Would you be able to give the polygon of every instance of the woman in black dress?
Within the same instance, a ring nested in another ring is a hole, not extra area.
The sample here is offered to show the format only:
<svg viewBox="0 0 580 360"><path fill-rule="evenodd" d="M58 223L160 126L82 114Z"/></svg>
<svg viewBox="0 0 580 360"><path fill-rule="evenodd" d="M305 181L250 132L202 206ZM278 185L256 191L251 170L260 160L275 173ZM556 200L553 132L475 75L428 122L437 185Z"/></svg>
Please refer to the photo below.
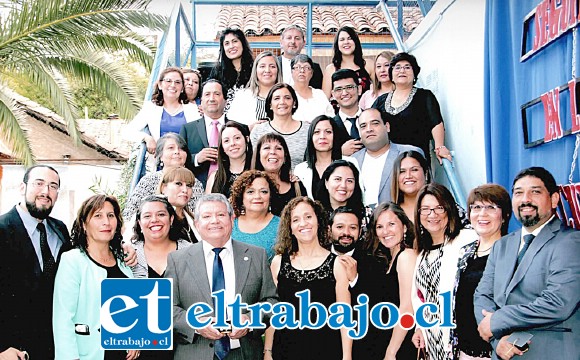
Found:
<svg viewBox="0 0 580 360"><path fill-rule="evenodd" d="M395 86L394 91L379 96L372 107L380 111L384 119L389 122L390 126L389 138L394 142L400 144L408 144L416 146L422 149L429 165L430 163L430 153L429 142L433 138L435 153L440 163L442 158L451 159L450 151L445 147L445 131L438 101L430 90L415 87L420 69L416 59L413 55L404 52L397 54L392 58L388 72L391 80Z"/></svg>
<svg viewBox="0 0 580 360"><path fill-rule="evenodd" d="M367 251L383 266L377 270L377 276L385 279L376 291L369 295L369 304L373 305L380 302L390 302L397 306L401 314L413 312L411 301L411 287L417 254L409 244L413 244L414 236L413 225L399 205L390 202L380 204L374 209L366 236L365 246ZM371 327L365 338L353 343L353 359L383 359L387 360L415 358L417 351L412 342L413 332L398 325L388 330L381 330Z"/></svg>
<svg viewBox="0 0 580 360"><path fill-rule="evenodd" d="M292 164L291 163L290 153L284 137L275 133L268 133L259 138L256 148L255 159L255 169L264 171L274 179L278 187L278 194L273 194L271 201L271 213L279 217L285 205L292 199L298 196L305 196L307 193L305 188L299 180L292 183L290 173Z"/></svg>
<svg viewBox="0 0 580 360"><path fill-rule="evenodd" d="M278 232L278 238L275 247L276 255L272 261L271 269L274 280L277 286L280 301L292 303L296 310L300 308L296 293L305 290L310 290L310 302L318 302L327 307L336 302L343 302L350 304L349 284L344 267L340 262L334 261L337 257L328 250L329 240L327 223L322 206L310 198L303 196L290 201L283 211ZM267 330L264 351L264 359L315 360L351 359L351 342L346 333L346 329L334 330L325 326L319 329L295 329Z"/></svg>

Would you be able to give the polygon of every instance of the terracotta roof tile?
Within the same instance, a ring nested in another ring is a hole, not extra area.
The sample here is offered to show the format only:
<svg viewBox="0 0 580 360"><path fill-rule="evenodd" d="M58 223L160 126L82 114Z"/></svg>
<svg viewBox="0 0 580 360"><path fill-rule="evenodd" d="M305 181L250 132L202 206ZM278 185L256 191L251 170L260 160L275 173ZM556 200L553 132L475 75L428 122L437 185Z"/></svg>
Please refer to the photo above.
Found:
<svg viewBox="0 0 580 360"><path fill-rule="evenodd" d="M218 32L228 27L239 28L249 35L274 34L280 34L282 30L291 24L295 24L306 28L306 7L302 6L237 6L222 6L216 20L216 27ZM382 11L375 8L365 7L323 6L313 6L313 33L330 34L336 32L341 26L350 26L356 29L359 33L376 34L387 32L389 27ZM412 32L423 19L421 12L417 7L404 7L403 12L403 27L406 32ZM396 26L397 26L397 9L389 9Z"/></svg>

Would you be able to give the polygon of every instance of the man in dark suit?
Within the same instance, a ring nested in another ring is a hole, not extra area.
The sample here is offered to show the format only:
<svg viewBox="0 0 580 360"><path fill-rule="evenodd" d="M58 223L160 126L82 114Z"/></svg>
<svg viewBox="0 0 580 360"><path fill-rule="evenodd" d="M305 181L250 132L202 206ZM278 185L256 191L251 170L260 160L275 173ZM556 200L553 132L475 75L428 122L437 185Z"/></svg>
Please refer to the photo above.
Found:
<svg viewBox="0 0 580 360"><path fill-rule="evenodd" d="M54 349L52 331L52 295L58 255L70 245L68 231L64 223L49 216L58 197L60 185L59 173L53 168L46 165L37 165L26 170L20 190L24 198L22 202L0 217L0 298L2 302L0 309L0 359L24 359L24 350L28 353L32 359L54 359Z"/></svg>
<svg viewBox="0 0 580 360"><path fill-rule="evenodd" d="M391 201L391 181L394 162L400 153L412 150L416 151L423 155L423 151L419 148L411 145L397 144L390 141L389 136L389 123L383 120L380 113L377 109L370 108L363 111L359 118L360 135L364 148L360 150L352 155L357 161L359 166L365 194L365 205L373 207L382 202ZM380 177L375 176L380 173Z"/></svg>
<svg viewBox="0 0 580 360"><path fill-rule="evenodd" d="M342 154L346 156L350 156L363 147L360 137L358 123L358 119L361 112L359 105L359 98L362 92L362 88L359 83L358 76L356 72L350 69L340 69L332 75L331 80L333 95L339 106L339 110L334 120L338 128L338 140L337 144L341 146Z"/></svg>
<svg viewBox="0 0 580 360"><path fill-rule="evenodd" d="M282 67L283 81L289 85L293 85L293 82L290 62L295 56L301 53L305 45L305 33L303 29L296 25L290 25L281 32L280 43L281 49L283 50L282 55L277 58ZM313 75L309 83L313 88L320 89L322 88L323 78L323 73L319 64L313 62Z"/></svg>
<svg viewBox="0 0 580 360"><path fill-rule="evenodd" d="M263 358L264 347L260 331L246 328L233 328L227 335L210 325L195 331L186 321L186 310L194 303L204 303L213 306L211 293L220 290L225 290L225 302L231 305L236 295L240 294L242 302L250 305L260 302L277 303L277 294L269 266L265 249L235 241L231 237L234 217L232 207L223 194L206 194L197 201L195 211L195 224L202 241L184 250L169 254L166 277L174 279L174 334L177 338L174 359L178 360L193 359L202 360L223 359L234 360L238 359L251 360ZM242 321L250 320L247 314L242 314Z"/></svg>
<svg viewBox="0 0 580 360"><path fill-rule="evenodd" d="M474 310L479 332L483 339L491 342L493 351L492 358L508 360L517 355L525 359L548 359L553 358L575 360L580 357L580 316L578 309L580 302L580 232L568 228L555 216L559 198L558 187L554 178L548 171L540 167L533 167L523 170L515 177L512 188L512 203L515 216L523 224L522 228L503 237L495 243L489 256L485 270L474 296ZM527 353L513 346L513 338L522 336L522 331L533 335Z"/></svg>
<svg viewBox="0 0 580 360"><path fill-rule="evenodd" d="M197 120L183 125L180 131L180 135L186 140L188 148L191 154L193 163L193 171L196 178L202 182L205 187L209 174L217 169L218 146L220 130L227 120L224 113L224 110L226 102L223 91L223 84L218 80L214 79L210 79L203 84L201 99L201 106L204 112L204 116Z"/></svg>

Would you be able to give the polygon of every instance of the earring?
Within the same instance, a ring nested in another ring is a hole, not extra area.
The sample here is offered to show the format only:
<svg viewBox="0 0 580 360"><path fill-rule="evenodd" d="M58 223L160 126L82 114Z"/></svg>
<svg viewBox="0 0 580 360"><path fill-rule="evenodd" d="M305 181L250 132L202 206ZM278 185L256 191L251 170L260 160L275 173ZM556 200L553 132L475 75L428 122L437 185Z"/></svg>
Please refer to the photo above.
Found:
<svg viewBox="0 0 580 360"><path fill-rule="evenodd" d="M164 164L162 160L161 159L159 165L162 169L164 166Z"/></svg>
<svg viewBox="0 0 580 360"><path fill-rule="evenodd" d="M245 212L245 207L242 205L240 209L240 213L241 215L245 215L246 211Z"/></svg>
<svg viewBox="0 0 580 360"><path fill-rule="evenodd" d="M271 205L269 205L268 210L268 212L271 212L272 208L271 210Z"/></svg>
<svg viewBox="0 0 580 360"><path fill-rule="evenodd" d="M424 234L424 227L421 225L419 226L420 230L420 235L423 236Z"/></svg>

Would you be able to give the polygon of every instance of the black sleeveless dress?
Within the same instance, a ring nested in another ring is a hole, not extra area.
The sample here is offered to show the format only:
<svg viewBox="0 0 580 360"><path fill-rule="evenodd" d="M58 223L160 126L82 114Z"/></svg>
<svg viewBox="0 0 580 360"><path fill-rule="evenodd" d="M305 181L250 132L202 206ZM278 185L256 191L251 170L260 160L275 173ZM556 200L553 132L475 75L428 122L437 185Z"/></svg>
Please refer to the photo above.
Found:
<svg viewBox="0 0 580 360"><path fill-rule="evenodd" d="M333 271L336 255L330 253L323 263L317 269L307 270L299 270L292 267L289 255L283 255L280 270L278 276L278 293L281 302L287 302L293 304L298 313L298 299L294 293L309 289L311 293L310 302L319 302L327 308L336 301L335 288L336 283ZM340 331L325 327L316 330L304 329L297 329L293 330L285 329L275 331L273 347L273 359L304 360L333 360L342 358L342 352ZM311 318L312 323L317 319Z"/></svg>

